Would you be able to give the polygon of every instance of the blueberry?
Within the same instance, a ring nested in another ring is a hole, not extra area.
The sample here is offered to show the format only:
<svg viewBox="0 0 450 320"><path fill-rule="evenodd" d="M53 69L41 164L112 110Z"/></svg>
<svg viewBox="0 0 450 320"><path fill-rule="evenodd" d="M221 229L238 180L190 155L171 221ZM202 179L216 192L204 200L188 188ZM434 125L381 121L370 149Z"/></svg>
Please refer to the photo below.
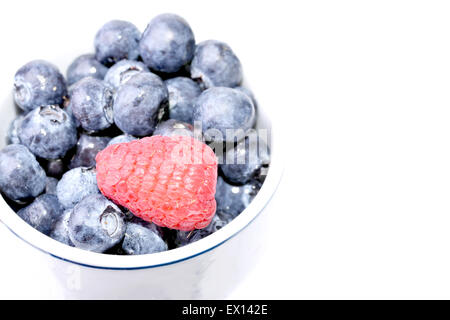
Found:
<svg viewBox="0 0 450 320"><path fill-rule="evenodd" d="M148 68L141 62L129 60L121 60L109 69L105 76L104 81L110 86L115 89L118 89L121 85L125 83L134 75L141 72L149 72Z"/></svg>
<svg viewBox="0 0 450 320"><path fill-rule="evenodd" d="M193 124L193 104L196 98L200 95L202 91L196 82L186 77L177 77L165 81L169 94L169 117L180 121L188 123Z"/></svg>
<svg viewBox="0 0 450 320"><path fill-rule="evenodd" d="M208 88L216 86L229 87L235 87L240 85L243 77L242 72L242 67L240 62L230 47L225 43L213 40L209 40L200 43L196 46L194 57L191 64L191 77L199 82L204 88Z"/></svg>
<svg viewBox="0 0 450 320"><path fill-rule="evenodd" d="M111 126L113 122L112 106L113 102L113 93L111 88L102 81L94 78L89 77L81 80L76 83L71 90L70 105L71 111L75 117L86 131L91 132L99 131L107 128Z"/></svg>
<svg viewBox="0 0 450 320"><path fill-rule="evenodd" d="M215 198L217 203L217 207L216 212L221 218L225 220L230 221L240 214L251 202L256 195L259 190L261 186L259 182L252 182L242 186L237 186L231 185L224 181L222 177L218 177L216 189L216 194Z"/></svg>
<svg viewBox="0 0 450 320"><path fill-rule="evenodd" d="M97 186L96 173L95 169L81 168L81 167L70 170L63 175L57 186L57 196L60 202L65 209L69 209L72 208L84 198L89 195L94 194L100 193Z"/></svg>
<svg viewBox="0 0 450 320"><path fill-rule="evenodd" d="M64 107L64 109L69 116L71 117L75 124L77 128L81 127L81 124L79 120L75 117L73 113L71 104L70 103L70 99L67 104L68 105ZM71 89L73 89L74 85L72 85L69 90L69 96L71 96Z"/></svg>
<svg viewBox="0 0 450 320"><path fill-rule="evenodd" d="M257 105L257 102L255 97L252 91L246 87L242 86L238 86L234 88L234 89L239 91L247 95L252 101L256 109Z"/></svg>
<svg viewBox="0 0 450 320"><path fill-rule="evenodd" d="M92 195L85 198L75 206L69 220L69 237L75 246L82 249L101 253L111 248L120 242L124 236L126 228L126 224L124 220L124 215L116 205L100 194Z"/></svg>
<svg viewBox="0 0 450 320"><path fill-rule="evenodd" d="M144 32L140 41L140 53L143 60L149 68L160 72L169 73L173 73L178 71L185 65L189 64L193 57L195 46L195 40L193 32L187 22L182 18L173 14L162 14L155 17L149 24Z"/></svg>
<svg viewBox="0 0 450 320"><path fill-rule="evenodd" d="M71 169L79 167L92 167L96 165L95 159L97 154L101 151L106 148L110 140L110 137L104 137L92 136L85 134L81 134L77 144L76 152L69 164L69 168Z"/></svg>
<svg viewBox="0 0 450 320"><path fill-rule="evenodd" d="M192 125L179 121L173 119L169 119L169 120L162 122L158 124L153 134L153 135L168 136L177 136L175 135L189 136L194 137L194 129Z"/></svg>
<svg viewBox="0 0 450 320"><path fill-rule="evenodd" d="M125 143L130 142L138 139L132 136L127 134L122 134L124 135L120 135L114 138L109 141L108 146L115 144L121 143Z"/></svg>
<svg viewBox="0 0 450 320"><path fill-rule="evenodd" d="M97 32L94 43L96 54L96 59L105 65L109 66L123 59L136 60L139 55L139 42L141 35L138 29L130 22L118 20L112 20L101 27L101 29Z"/></svg>
<svg viewBox="0 0 450 320"><path fill-rule="evenodd" d="M66 94L66 86L64 78L57 68L54 65L42 60L36 60L28 63L23 66L16 72L14 82L14 97L17 104L23 111L30 111L38 107L45 105L61 105L63 102L63 98Z"/></svg>
<svg viewBox="0 0 450 320"><path fill-rule="evenodd" d="M129 255L139 255L155 253L164 251L168 250L168 246L162 238L161 236L162 234L156 225L143 221L132 221L127 224L126 230L122 246L124 252Z"/></svg>
<svg viewBox="0 0 450 320"><path fill-rule="evenodd" d="M49 176L58 178L61 177L66 170L66 164L65 164L63 159L52 159L54 160L49 160L45 163L45 167L47 175Z"/></svg>
<svg viewBox="0 0 450 320"><path fill-rule="evenodd" d="M24 117L24 115L20 115L14 119L10 124L7 134L7 143L10 144L20 144L20 140L18 136L18 130L22 121Z"/></svg>
<svg viewBox="0 0 450 320"><path fill-rule="evenodd" d="M86 54L80 56L76 58L68 68L67 73L67 83L69 86L86 77L90 77L98 79L103 80L108 70L109 69L96 60L94 54Z"/></svg>
<svg viewBox="0 0 450 320"><path fill-rule="evenodd" d="M46 177L45 172L39 164L34 156L25 146L17 144L10 144L0 151L0 190L9 198L13 200L20 200L38 196L45 188L46 182Z"/></svg>
<svg viewBox="0 0 450 320"><path fill-rule="evenodd" d="M66 209L56 222L52 230L49 235L52 238L62 243L73 247L74 246L71 240L70 239L68 231L68 224L71 214L73 210L71 209Z"/></svg>
<svg viewBox="0 0 450 320"><path fill-rule="evenodd" d="M54 226L60 217L63 213L63 209L60 204L57 197L54 195L45 194L38 197L28 206L18 211L17 214L26 222L34 228L43 233L47 235L51 232Z"/></svg>
<svg viewBox="0 0 450 320"><path fill-rule="evenodd" d="M202 229L197 229L191 232L189 231L177 231L175 242L176 247L181 247L190 244L206 237L219 230L225 226L228 222L220 217L216 214L213 218L211 222L206 228Z"/></svg>
<svg viewBox="0 0 450 320"><path fill-rule="evenodd" d="M48 177L46 178L46 182L45 193L48 194L55 195L57 194L56 190L58 182L59 182L58 179L52 177Z"/></svg>
<svg viewBox="0 0 450 320"><path fill-rule="evenodd" d="M228 181L234 184L245 184L254 178L258 177L263 166L267 166L269 164L270 160L268 147L264 141L258 137L256 133L246 137L245 139L240 141L235 147L228 147L224 157L224 163L219 166L223 175Z"/></svg>
<svg viewBox="0 0 450 320"><path fill-rule="evenodd" d="M136 136L146 136L152 134L159 120L163 117L167 107L168 92L164 83L157 75L147 72L143 72L135 75L119 88L114 99L114 118L116 125L124 132Z"/></svg>
<svg viewBox="0 0 450 320"><path fill-rule="evenodd" d="M219 87L214 87L203 92L194 103L194 110L193 119L200 122L202 126L202 131L207 141L221 142L223 141L230 142L241 140L252 127L255 122L255 108L251 100L248 96L237 90L231 88Z"/></svg>
<svg viewBox="0 0 450 320"><path fill-rule="evenodd" d="M39 107L27 114L21 122L18 131L18 135L21 143L27 147L37 156L46 159L57 159L62 157L76 144L77 136L77 131L74 123L71 117L63 110L57 106L46 106Z"/></svg>

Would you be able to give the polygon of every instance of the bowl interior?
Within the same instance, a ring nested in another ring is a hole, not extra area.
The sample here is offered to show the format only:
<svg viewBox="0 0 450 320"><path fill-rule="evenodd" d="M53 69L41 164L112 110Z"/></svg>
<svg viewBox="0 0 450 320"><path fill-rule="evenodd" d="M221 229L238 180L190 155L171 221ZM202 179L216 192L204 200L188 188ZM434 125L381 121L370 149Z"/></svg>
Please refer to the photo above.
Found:
<svg viewBox="0 0 450 320"><path fill-rule="evenodd" d="M15 234L36 248L53 256L82 265L99 268L118 269L131 269L155 267L170 264L188 259L213 249L226 241L244 229L264 208L270 200L278 185L282 173L277 146L273 132L273 124L258 100L257 115L257 128L263 128L267 130L267 142L271 149L271 162L265 183L258 194L249 206L236 218L225 227L211 235L187 246L155 254L136 256L117 256L101 254L86 251L64 245L42 234L31 227L15 214L2 197L0 197L0 220ZM2 86L3 92L10 92L1 101L0 108L3 124L0 128L0 149L6 145L6 135L10 122L16 117L18 110L13 101L12 88L12 79L10 83ZM64 71L67 63L58 66ZM255 94L258 99L258 93L256 88ZM0 83L4 83L4 78Z"/></svg>

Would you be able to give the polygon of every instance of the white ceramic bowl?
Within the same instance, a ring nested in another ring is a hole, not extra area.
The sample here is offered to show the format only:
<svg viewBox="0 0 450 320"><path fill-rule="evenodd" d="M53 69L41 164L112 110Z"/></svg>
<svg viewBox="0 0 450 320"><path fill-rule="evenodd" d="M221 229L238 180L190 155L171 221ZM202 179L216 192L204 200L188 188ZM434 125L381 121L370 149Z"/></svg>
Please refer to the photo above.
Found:
<svg viewBox="0 0 450 320"><path fill-rule="evenodd" d="M269 129L269 143L271 147L271 163L266 180L260 191L250 205L235 219L225 227L215 233L188 246L156 254L136 256L117 256L100 254L86 251L64 245L42 234L31 227L16 214L0 196L0 220L18 237L36 249L38 253L30 258L29 264L35 267L50 267L61 286L61 291L66 298L85 299L179 299L205 298L213 299L226 297L258 260L263 248L267 224L266 217L270 208L269 203L277 188L282 174L277 138L277 130L259 105L257 127ZM14 118L16 112L11 93L0 106L3 123L0 134L0 147L4 146L6 133L9 122ZM33 259L45 259L44 263L35 261Z"/></svg>

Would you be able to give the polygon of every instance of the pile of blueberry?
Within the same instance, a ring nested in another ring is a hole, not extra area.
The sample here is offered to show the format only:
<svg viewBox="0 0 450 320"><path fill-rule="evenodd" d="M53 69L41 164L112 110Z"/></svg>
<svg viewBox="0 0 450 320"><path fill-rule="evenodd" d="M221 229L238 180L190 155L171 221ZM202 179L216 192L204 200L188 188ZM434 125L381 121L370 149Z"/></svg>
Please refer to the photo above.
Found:
<svg viewBox="0 0 450 320"><path fill-rule="evenodd" d="M245 136L228 135L228 128L247 134L255 127L256 103L252 93L242 86L242 68L239 60L227 44L212 39L196 44L193 32L185 20L175 14L162 14L153 19L142 34L132 23L116 20L106 23L95 35L95 54L88 54L77 57L69 67L65 78L53 64L41 60L31 61L20 68L14 76L14 97L20 113L10 126L7 137L9 143L0 153L0 190L5 199L21 218L37 230L64 244L95 252L129 255L155 253L186 245L207 236L226 225L246 208L259 190L264 180L263 170L269 165L269 152L260 152L254 157L248 156L255 141ZM185 134L193 136L195 123L201 124L200 138L221 152L216 196L217 210L211 224L204 229L186 232L162 228L139 219L124 208L118 206L102 195L97 187L95 158L98 152L112 144L128 142L147 136ZM244 156L244 164L233 161L238 156ZM256 143L263 144L262 139L257 138Z"/></svg>

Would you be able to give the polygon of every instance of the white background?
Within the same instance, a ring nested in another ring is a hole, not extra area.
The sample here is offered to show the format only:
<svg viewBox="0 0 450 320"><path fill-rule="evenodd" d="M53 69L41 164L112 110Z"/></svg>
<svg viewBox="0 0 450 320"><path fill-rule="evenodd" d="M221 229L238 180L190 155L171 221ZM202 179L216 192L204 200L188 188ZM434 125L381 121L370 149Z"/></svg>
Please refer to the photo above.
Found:
<svg viewBox="0 0 450 320"><path fill-rule="evenodd" d="M94 33L103 23L114 18L132 21L142 30L154 15L164 12L178 13L189 21L199 41L212 38L228 42L241 59L247 76L260 103L284 127L285 176L275 200L277 211L272 218L270 245L262 262L230 298L308 298L450 298L450 150L450 5L443 1L108 1L18 1L0 4L0 75L3 92L10 90L2 84L10 83L17 68L26 61L39 58L52 60L59 57L58 63L65 65L75 58L74 52L91 52ZM25 263L27 258L15 255L15 243L1 241L5 229L0 227L0 298L23 297L41 298L58 297L58 293L48 291L46 276L33 274L33 266ZM35 278L39 284L30 285Z"/></svg>

